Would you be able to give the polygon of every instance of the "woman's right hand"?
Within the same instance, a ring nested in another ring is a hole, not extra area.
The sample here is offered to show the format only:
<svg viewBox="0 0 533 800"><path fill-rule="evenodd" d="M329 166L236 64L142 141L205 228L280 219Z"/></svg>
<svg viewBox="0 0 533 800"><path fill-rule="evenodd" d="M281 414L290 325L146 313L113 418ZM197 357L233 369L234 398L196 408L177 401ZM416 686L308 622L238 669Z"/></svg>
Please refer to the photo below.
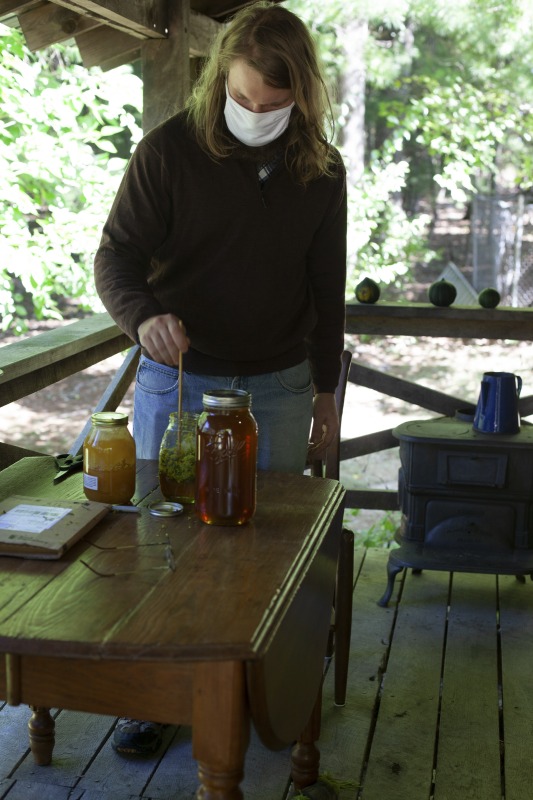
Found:
<svg viewBox="0 0 533 800"><path fill-rule="evenodd" d="M183 323L174 314L165 314L152 317L144 321L138 328L138 335L140 344L147 352L152 360L170 366L176 366L179 362L179 353L187 351L190 343Z"/></svg>

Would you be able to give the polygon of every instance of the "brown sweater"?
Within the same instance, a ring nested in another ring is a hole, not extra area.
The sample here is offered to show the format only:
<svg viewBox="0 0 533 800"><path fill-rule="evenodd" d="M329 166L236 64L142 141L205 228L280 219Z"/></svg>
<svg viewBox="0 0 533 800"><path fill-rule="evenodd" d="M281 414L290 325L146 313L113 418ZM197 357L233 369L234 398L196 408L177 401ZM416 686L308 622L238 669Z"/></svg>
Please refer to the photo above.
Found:
<svg viewBox="0 0 533 800"><path fill-rule="evenodd" d="M291 367L309 355L314 383L318 391L333 392L338 381L344 330L346 250L346 198L344 169L339 167L337 177L321 177L304 188L293 182L283 162L260 188L254 149L242 147L242 151L216 162L200 149L182 112L147 134L135 150L109 215L95 259L96 288L112 318L136 342L139 324L157 314L172 313L182 319L192 344L184 359L184 368L191 372L218 375L254 375Z"/></svg>

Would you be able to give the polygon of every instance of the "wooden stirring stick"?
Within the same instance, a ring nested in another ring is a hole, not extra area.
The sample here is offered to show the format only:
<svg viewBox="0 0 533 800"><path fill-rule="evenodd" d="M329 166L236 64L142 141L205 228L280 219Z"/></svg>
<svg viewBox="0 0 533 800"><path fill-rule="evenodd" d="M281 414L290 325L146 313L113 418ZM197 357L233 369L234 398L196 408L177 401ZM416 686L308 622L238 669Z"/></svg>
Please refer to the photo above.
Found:
<svg viewBox="0 0 533 800"><path fill-rule="evenodd" d="M182 354L181 349L179 353L178 368L179 372L178 377L178 438L177 442L178 446L178 450L181 446L181 427L182 405Z"/></svg>
<svg viewBox="0 0 533 800"><path fill-rule="evenodd" d="M178 380L178 421L182 420L181 419L182 413L182 353L180 349L179 356L178 367L179 371Z"/></svg>

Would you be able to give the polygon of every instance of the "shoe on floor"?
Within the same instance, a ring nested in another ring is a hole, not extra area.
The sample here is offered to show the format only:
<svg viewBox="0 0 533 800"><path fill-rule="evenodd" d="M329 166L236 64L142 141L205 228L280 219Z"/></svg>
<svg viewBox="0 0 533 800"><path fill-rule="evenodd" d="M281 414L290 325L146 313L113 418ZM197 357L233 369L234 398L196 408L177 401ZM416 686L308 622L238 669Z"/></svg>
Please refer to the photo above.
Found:
<svg viewBox="0 0 533 800"><path fill-rule="evenodd" d="M112 746L118 753L145 756L154 754L158 750L162 743L162 733L163 725L161 724L126 718L119 718L113 735Z"/></svg>

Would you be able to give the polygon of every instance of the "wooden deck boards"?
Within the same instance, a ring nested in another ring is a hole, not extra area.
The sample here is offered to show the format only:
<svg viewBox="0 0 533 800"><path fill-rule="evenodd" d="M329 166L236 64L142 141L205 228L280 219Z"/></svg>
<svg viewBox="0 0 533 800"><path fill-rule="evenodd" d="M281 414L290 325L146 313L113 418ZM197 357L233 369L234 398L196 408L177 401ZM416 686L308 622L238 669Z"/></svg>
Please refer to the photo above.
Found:
<svg viewBox="0 0 533 800"><path fill-rule="evenodd" d="M394 596L387 610L376 605L386 583L386 551L357 551L351 652L347 705L341 709L334 706L332 669L325 677L322 736L320 742L322 771L341 783L339 800L524 800L530 796L533 764L533 583L520 584L514 577L435 572L407 573L397 578ZM3 706L0 711L0 800L189 800L194 797L197 770L191 754L190 731L186 728L166 728L164 748L157 757L145 760L119 758L109 745L115 718L65 711L57 712L54 760L50 767L35 767L28 750L26 728L28 708ZM246 800L285 800L289 795L289 749L275 753L267 751L254 737L248 752L243 790Z"/></svg>

